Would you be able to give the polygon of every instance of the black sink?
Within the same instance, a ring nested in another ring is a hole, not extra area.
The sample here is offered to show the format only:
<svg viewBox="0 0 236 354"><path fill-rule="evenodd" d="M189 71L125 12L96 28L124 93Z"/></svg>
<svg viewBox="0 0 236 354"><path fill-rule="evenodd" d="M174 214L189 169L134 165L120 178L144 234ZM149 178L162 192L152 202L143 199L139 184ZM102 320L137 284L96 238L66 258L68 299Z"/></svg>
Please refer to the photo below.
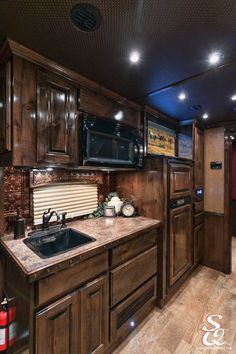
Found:
<svg viewBox="0 0 236 354"><path fill-rule="evenodd" d="M24 243L41 258L49 258L72 249L76 248L91 242L93 242L96 240L94 238L80 233L73 229L69 228L63 229L57 229L46 231L38 231L31 233L31 236L24 240Z"/></svg>

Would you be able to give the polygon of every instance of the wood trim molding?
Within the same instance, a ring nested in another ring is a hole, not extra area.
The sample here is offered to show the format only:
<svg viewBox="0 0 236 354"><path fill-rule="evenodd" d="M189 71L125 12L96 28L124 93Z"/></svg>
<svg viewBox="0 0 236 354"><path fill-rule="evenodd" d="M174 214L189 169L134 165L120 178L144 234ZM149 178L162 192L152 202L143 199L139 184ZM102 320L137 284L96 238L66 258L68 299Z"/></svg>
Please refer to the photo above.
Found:
<svg viewBox="0 0 236 354"><path fill-rule="evenodd" d="M4 58L9 58L11 54L18 56L40 66L50 70L76 83L80 86L110 98L115 101L130 108L140 112L141 110L141 106L121 96L117 93L110 90L87 78L81 75L70 69L64 67L50 59L46 58L42 55L20 44L9 38L8 37L0 52L0 56L1 60L7 60Z"/></svg>
<svg viewBox="0 0 236 354"><path fill-rule="evenodd" d="M54 171L48 171L44 169L40 170L31 170L30 173L30 188L42 187L42 186L55 184L53 185L64 184L71 182L83 184L103 184L103 180L100 175L95 174L97 173L83 173L75 171L62 171L58 170Z"/></svg>
<svg viewBox="0 0 236 354"><path fill-rule="evenodd" d="M209 215L223 217L224 215L224 213L218 213L214 212L204 211L205 215Z"/></svg>
<svg viewBox="0 0 236 354"><path fill-rule="evenodd" d="M1 66L4 66L7 61L11 59L12 55L12 51L8 40L6 40L2 46L0 48L0 58Z"/></svg>

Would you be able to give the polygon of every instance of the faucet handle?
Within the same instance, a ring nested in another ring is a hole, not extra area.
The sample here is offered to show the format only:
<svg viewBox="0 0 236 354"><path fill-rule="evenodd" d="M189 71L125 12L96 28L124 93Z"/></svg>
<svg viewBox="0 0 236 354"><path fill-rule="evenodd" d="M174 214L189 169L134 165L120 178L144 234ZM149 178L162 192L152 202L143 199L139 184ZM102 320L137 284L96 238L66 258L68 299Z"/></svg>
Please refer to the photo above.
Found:
<svg viewBox="0 0 236 354"><path fill-rule="evenodd" d="M67 226L65 221L66 219L67 212L63 212L61 216L62 216L61 220L62 224L61 223L61 228L66 228Z"/></svg>
<svg viewBox="0 0 236 354"><path fill-rule="evenodd" d="M55 212L57 219L58 222L60 220L60 216L58 212L56 210Z"/></svg>

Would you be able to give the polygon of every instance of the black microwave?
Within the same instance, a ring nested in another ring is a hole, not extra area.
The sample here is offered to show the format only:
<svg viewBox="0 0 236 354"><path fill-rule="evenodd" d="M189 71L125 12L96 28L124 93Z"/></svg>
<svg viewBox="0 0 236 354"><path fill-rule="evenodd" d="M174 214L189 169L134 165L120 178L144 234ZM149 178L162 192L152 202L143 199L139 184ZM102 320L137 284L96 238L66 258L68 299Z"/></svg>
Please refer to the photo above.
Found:
<svg viewBox="0 0 236 354"><path fill-rule="evenodd" d="M85 113L80 115L80 127L82 146L81 145L82 153L82 166L89 166L114 167L131 168L143 167L143 138L140 130L114 121Z"/></svg>

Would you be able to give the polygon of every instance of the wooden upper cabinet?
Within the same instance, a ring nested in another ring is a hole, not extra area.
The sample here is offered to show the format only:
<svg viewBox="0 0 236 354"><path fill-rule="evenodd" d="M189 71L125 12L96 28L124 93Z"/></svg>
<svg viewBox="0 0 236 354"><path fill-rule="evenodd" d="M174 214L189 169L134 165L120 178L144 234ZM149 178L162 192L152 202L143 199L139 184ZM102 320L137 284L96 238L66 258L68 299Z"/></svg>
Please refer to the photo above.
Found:
<svg viewBox="0 0 236 354"><path fill-rule="evenodd" d="M189 204L179 208L170 211L170 241L169 260L170 264L169 279L169 285L171 286L191 267L192 263L192 205Z"/></svg>
<svg viewBox="0 0 236 354"><path fill-rule="evenodd" d="M79 322L78 318L79 310L79 302L78 291L63 298L49 306L47 308L36 314L36 325L35 329L36 333L36 346L35 350L36 354L72 354L79 353L79 331L78 326Z"/></svg>
<svg viewBox="0 0 236 354"><path fill-rule="evenodd" d="M123 115L121 122L137 128L141 128L141 106L94 82L58 64L11 40L7 40L0 50L0 166L45 167L49 166L62 167L78 167L78 152L77 109L82 111L109 118L114 120L116 114L122 111Z"/></svg>
<svg viewBox="0 0 236 354"><path fill-rule="evenodd" d="M136 128L140 128L141 122L141 116L140 109L134 104L129 103L123 104L116 101L99 93L94 92L83 88L84 89L80 89L80 110L97 115L102 117L106 117L111 119L115 119L115 115L119 112L123 112L123 117L120 121L120 123L124 123L131 126ZM124 98L123 101L127 101Z"/></svg>
<svg viewBox="0 0 236 354"><path fill-rule="evenodd" d="M104 352L108 343L109 337L109 304L108 281L108 276L103 276L89 283L80 289L80 307L81 311L80 316L80 331L81 345L79 353L84 354L96 354Z"/></svg>
<svg viewBox="0 0 236 354"><path fill-rule="evenodd" d="M8 62L6 66L0 73L0 154L12 151L11 150L11 62Z"/></svg>
<svg viewBox="0 0 236 354"><path fill-rule="evenodd" d="M194 161L195 159L194 166L194 189L201 188L204 186L204 135L203 131L196 127L194 127Z"/></svg>
<svg viewBox="0 0 236 354"><path fill-rule="evenodd" d="M66 165L76 165L77 161L77 139L76 108L76 102L77 92L76 87L72 85L69 81L49 72L39 70L38 73L37 106L37 159L38 163L46 163Z"/></svg>
<svg viewBox="0 0 236 354"><path fill-rule="evenodd" d="M170 199L174 199L177 198L191 195L192 191L192 168L190 165L182 164L172 163L169 165L170 187Z"/></svg>

